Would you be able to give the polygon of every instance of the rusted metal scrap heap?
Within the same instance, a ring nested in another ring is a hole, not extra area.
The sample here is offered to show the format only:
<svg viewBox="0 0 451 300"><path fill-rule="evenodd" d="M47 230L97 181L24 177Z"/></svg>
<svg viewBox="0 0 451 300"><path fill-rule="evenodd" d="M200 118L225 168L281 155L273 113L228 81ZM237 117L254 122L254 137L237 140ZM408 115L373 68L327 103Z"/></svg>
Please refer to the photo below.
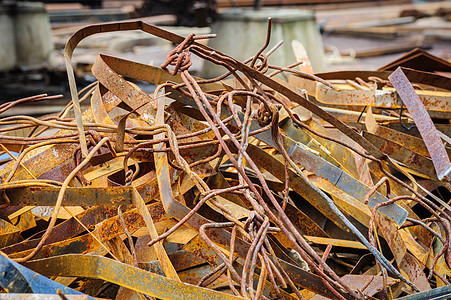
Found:
<svg viewBox="0 0 451 300"><path fill-rule="evenodd" d="M0 299L28 299L29 293L35 293L36 299L83 299L106 298L129 299L366 299L446 297L450 292L450 169L450 79L435 74L400 68L393 72L343 72L312 75L295 70L296 64L284 68L268 64L266 47L243 63L195 41L213 37L189 35L185 38L141 22L126 22L87 27L75 33L67 44L65 54L72 101L60 114L40 118L17 116L0 119L2 150L11 155L0 167L2 199L0 230ZM178 44L160 68L100 54L91 68L97 82L77 92L71 61L73 50L82 39L93 34L123 30L140 30ZM195 55L224 67L225 75L209 81L190 75L190 55ZM129 79L151 82L157 86L153 95L144 92ZM1 112L21 102L49 99L46 94L1 105ZM279 72L290 75L289 82L274 76ZM90 100L90 108L83 111L79 103Z"/></svg>

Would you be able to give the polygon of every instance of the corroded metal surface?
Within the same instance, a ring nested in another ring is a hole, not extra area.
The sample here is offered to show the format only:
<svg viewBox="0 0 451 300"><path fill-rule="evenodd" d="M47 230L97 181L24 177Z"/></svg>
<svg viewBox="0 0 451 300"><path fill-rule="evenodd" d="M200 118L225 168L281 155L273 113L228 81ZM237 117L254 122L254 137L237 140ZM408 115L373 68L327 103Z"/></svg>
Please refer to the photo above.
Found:
<svg viewBox="0 0 451 300"><path fill-rule="evenodd" d="M174 280L124 264L100 256L78 255L68 255L66 256L55 257L44 260L37 260L26 265L33 270L38 270L42 273L48 276L56 276L84 277L97 278L109 281L145 294L163 299L228 299L233 300L242 298L194 286ZM53 268L45 268L48 263L52 264ZM81 268L78 266L85 266Z"/></svg>
<svg viewBox="0 0 451 300"><path fill-rule="evenodd" d="M448 155L445 150L444 146L438 133L434 125L425 108L427 102L420 100L414 89L401 69L399 68L389 76L390 81L396 89L400 97L408 109L419 130L428 150L435 167L439 180L451 181L451 163ZM451 107L448 103L446 107L447 109Z"/></svg>
<svg viewBox="0 0 451 300"><path fill-rule="evenodd" d="M113 187L109 188L95 187L87 187L79 188L71 187L67 189L64 200L65 206L70 206L89 205L87 206L100 205L114 206L125 205L130 205L132 197L132 188L128 187ZM7 195L10 200L12 205L18 206L22 205L26 206L27 205L53 206L57 198L59 192L59 188L45 187L33 187L29 188L19 188L10 190L6 192Z"/></svg>
<svg viewBox="0 0 451 300"><path fill-rule="evenodd" d="M449 205L448 150L440 140L449 141L450 124L437 124L438 134L428 113L442 121L450 114L448 80L438 75L407 70L408 79L400 78L403 87L398 86L399 73L356 71L314 74L297 71L296 64L285 68L268 64L268 57L274 50L265 51L271 36L271 23L269 19L266 42L256 55L242 63L197 41L214 35L182 37L139 21L93 25L77 31L67 43L65 55L72 102L56 116L33 117L17 116L0 119L0 150L11 157L0 164L0 268L2 272L0 296L24 298L22 293L29 292L40 300L47 294L70 299L112 298L205 299L386 299L428 290L449 284L451 255L451 209ZM95 34L125 30L140 30L177 44L160 68L102 54L93 62L92 73L98 81L78 91L71 59L75 48L84 38ZM210 80L194 77L190 70L192 54L224 67L225 76ZM39 95L0 105L0 113L19 103L55 98ZM153 94L147 93L130 80L146 81L157 86ZM281 72L292 73L289 82L273 76ZM82 112L80 102L90 99L90 106ZM424 103L421 112L411 105ZM24 127L27 135L17 134ZM412 128L412 118L419 129Z"/></svg>

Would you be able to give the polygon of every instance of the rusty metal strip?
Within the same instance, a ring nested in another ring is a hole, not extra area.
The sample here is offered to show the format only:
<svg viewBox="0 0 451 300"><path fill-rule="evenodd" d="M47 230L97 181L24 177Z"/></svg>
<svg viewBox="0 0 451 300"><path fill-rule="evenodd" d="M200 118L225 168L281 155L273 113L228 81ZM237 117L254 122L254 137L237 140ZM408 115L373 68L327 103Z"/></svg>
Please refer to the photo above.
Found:
<svg viewBox="0 0 451 300"><path fill-rule="evenodd" d="M183 83L180 74L172 75L160 68L150 65L143 64L103 54L100 54L99 57L94 64L99 70L98 72L112 71L124 77L150 82L159 85L168 82ZM221 90L225 87L220 83L210 83L206 84L199 84L207 90Z"/></svg>
<svg viewBox="0 0 451 300"><path fill-rule="evenodd" d="M355 153L349 149L341 145L326 139L316 136L310 132L306 132L315 138L319 143L319 145L305 144L310 148L317 151L320 149L326 149L327 152L330 152L333 157L340 163L339 167L340 167L346 172L350 174L354 177L358 179L361 174L357 168L355 160ZM337 139L342 140L347 139L347 137L339 131L335 130L332 132L323 127L320 123L313 119L306 121L306 124L318 132L324 134L328 136L333 136ZM296 141L298 139L291 137ZM290 137L292 136L286 134Z"/></svg>
<svg viewBox="0 0 451 300"><path fill-rule="evenodd" d="M73 144L57 144L50 147L42 147L36 150L37 153L31 158L25 157L22 164L31 171L36 178L39 178L45 174L48 174L57 169L59 177L54 175L50 178L57 180L60 176L62 182L68 173L61 174L68 163L71 164L70 158L72 157L73 153L77 147L77 142L75 139ZM7 178L15 165L15 161L12 161L0 167L0 178L4 179ZM20 165L11 180L23 180L32 178Z"/></svg>
<svg viewBox="0 0 451 300"><path fill-rule="evenodd" d="M307 90L309 94L313 96L321 103L329 105L370 106L393 109L399 109L400 105L395 91L391 90L374 90L376 91L365 90L343 89L339 91L335 91L322 83L307 79L296 78L291 81L294 85L295 83L298 88ZM426 109L430 111L439 112L444 116L448 116L450 111L451 103L451 97L449 93L445 92L421 91L416 92L425 105Z"/></svg>
<svg viewBox="0 0 451 300"><path fill-rule="evenodd" d="M387 123L383 126L385 126L391 129L395 130L421 138L421 135L416 127L409 130L405 129L399 122L393 122ZM451 128L450 124L440 124L436 123L435 126L437 130L449 137L451 137Z"/></svg>
<svg viewBox="0 0 451 300"><path fill-rule="evenodd" d="M155 166L157 177L160 198L163 203L174 202L173 198L169 172L168 168L163 168L163 166L168 166L168 160L167 155L164 151L160 153L156 152L154 154ZM168 277L176 280L180 280L165 251L162 242L158 242L152 247L154 247L161 265L165 273ZM158 98L156 103L158 108L155 115L155 125L164 125L164 108L165 98ZM151 231L151 235L152 239L156 239L158 236L154 227ZM166 135L163 133L155 135L155 139L162 139ZM154 149L160 149L166 146L162 143L154 146Z"/></svg>
<svg viewBox="0 0 451 300"><path fill-rule="evenodd" d="M324 245L326 246L330 244L331 245L336 248L348 248L353 249L366 250L367 248L361 243L356 241L352 241L340 239L325 238L321 237L311 236L305 236L306 239L315 244L320 245Z"/></svg>
<svg viewBox="0 0 451 300"><path fill-rule="evenodd" d="M77 235L85 231L85 229L75 219L71 218L55 226L49 237L43 245L46 245L62 241ZM98 206L85 211L77 216L80 222L89 228L94 226L99 223L116 215L118 210L114 207L108 207ZM19 243L0 249L3 252L7 254L24 251L36 247L40 240L32 237L31 238Z"/></svg>
<svg viewBox="0 0 451 300"><path fill-rule="evenodd" d="M94 91L91 97L91 109L93 113L94 120L98 123L112 125L117 126L112 120L109 115L104 102L106 97L102 93L101 89L101 85L98 83L95 87ZM113 100L108 103L109 107L115 107L122 101L117 97L112 96L114 95L109 95L108 100ZM110 137L114 137L114 133L107 133L106 136ZM125 138L129 139L131 137L127 134L125 134Z"/></svg>
<svg viewBox="0 0 451 300"><path fill-rule="evenodd" d="M335 91L323 84L312 80L297 78L295 82L298 88L307 90L309 94L313 96L321 103L329 105L371 106L375 107L391 109L400 109L400 104L397 98L396 91L390 90L378 90L374 91L368 90L343 89L339 91ZM425 104L426 110L441 112L446 117L450 111L451 103L451 95L446 92L418 91L417 95Z"/></svg>
<svg viewBox="0 0 451 300"><path fill-rule="evenodd" d="M323 141L320 143L316 137L314 138L307 133L303 130L295 126L290 118L286 118L279 123L280 128L284 131L285 134L290 137L294 140L309 146L311 148L318 152L318 155L330 163L334 165L343 169L349 173L346 167L342 166L343 160L337 160L336 156L331 154L331 152L327 148L323 146ZM328 143L329 147L332 144Z"/></svg>
<svg viewBox="0 0 451 300"><path fill-rule="evenodd" d="M80 236L72 238L44 246L41 251L38 252L35 257L40 258L66 254L75 252L80 253L87 253L97 249L101 246L90 234L85 234ZM98 224L92 232L100 241L104 242L119 236L124 233L123 227L120 222L117 215ZM129 232L134 232L145 225L144 221L136 209L132 209L123 213L123 217ZM162 204L158 202L148 205L147 208L155 221L158 222L169 218L169 216L164 212ZM33 249L11 254L9 256L13 258L18 257L22 257L28 254Z"/></svg>
<svg viewBox="0 0 451 300"><path fill-rule="evenodd" d="M80 188L74 187L68 187L63 202L65 206L73 206L86 205L90 206L99 205L109 205L113 206L124 205L128 205L132 204L133 192L131 187L109 187L105 188L101 187L84 187ZM11 202L11 205L24 206L34 205L39 206L54 206L59 192L61 188L55 187L26 187L7 190L7 194Z"/></svg>
<svg viewBox="0 0 451 300"><path fill-rule="evenodd" d="M365 275L353 275L347 274L342 277L343 281L348 284L352 288L360 291L364 294L369 298L373 297L376 299L386 299L400 294L403 286L402 282L387 276L386 283L390 290L390 296L387 294L387 290L384 291L384 287L385 285L383 276Z"/></svg>
<svg viewBox="0 0 451 300"><path fill-rule="evenodd" d="M150 117L149 121L153 124L153 116L155 115L155 111L153 108L153 99L147 94L137 87L132 85L109 67L102 59L102 55L99 55L92 68L92 73L99 81L105 87L133 109L137 109L137 112L145 119L145 115Z"/></svg>
<svg viewBox="0 0 451 300"><path fill-rule="evenodd" d="M2 219L0 219L0 249L9 245L14 244L22 240L21 233L22 229L17 226L15 226L8 222Z"/></svg>
<svg viewBox="0 0 451 300"><path fill-rule="evenodd" d="M443 144L437 131L423 104L405 75L399 67L389 76L389 80L396 89L401 99L405 104L413 118L431 156L439 180L443 180L447 182L451 182L451 163ZM449 104L448 108L451 107Z"/></svg>
<svg viewBox="0 0 451 300"><path fill-rule="evenodd" d="M431 289L430 283L428 281L424 272L424 265L419 262L414 256L407 252L402 260L399 264L400 269L404 270L413 283L418 287L420 291L426 291Z"/></svg>
<svg viewBox="0 0 451 300"><path fill-rule="evenodd" d="M67 255L32 261L27 263L26 266L47 276L58 276L81 277L96 278L108 281L138 292L162 299L174 300L179 299L194 299L203 300L224 299L237 300L243 298L188 284L145 271L141 269L100 256L82 255L70 254Z"/></svg>
<svg viewBox="0 0 451 300"><path fill-rule="evenodd" d="M365 125L368 132L372 133L397 143L421 155L425 156L429 156L429 153L425 144L423 140L411 134L407 134L397 130L392 129L388 127L377 124L377 123L370 109L367 114L364 116L365 120ZM451 149L449 146L445 148L449 156L451 156Z"/></svg>
<svg viewBox="0 0 451 300"><path fill-rule="evenodd" d="M433 73L402 67L401 68L403 72L409 80L411 82L424 84L432 86L449 90L451 89L451 78L443 76Z"/></svg>
<svg viewBox="0 0 451 300"><path fill-rule="evenodd" d="M191 268L206 263L206 261L205 261L199 257L185 250L179 250L169 255L170 258L173 263L174 267L177 271L179 271Z"/></svg>
<svg viewBox="0 0 451 300"><path fill-rule="evenodd" d="M437 74L403 67L401 68L410 82L424 84L449 90L451 86L451 79ZM328 80L341 79L343 80L348 79L353 80L358 77L368 82L369 77L377 77L384 80L388 80L388 78L392 73L392 71L367 71L354 70L350 71L340 71L314 74L323 79Z"/></svg>
<svg viewBox="0 0 451 300"><path fill-rule="evenodd" d="M331 80L338 79L347 80L345 79L353 80L357 77L358 77L366 81L367 81L369 77L376 77L387 80L389 75L391 74L391 71L368 71L356 70L348 71L344 70L346 71L336 71L332 72L320 73L314 74L317 76L325 80Z"/></svg>
<svg viewBox="0 0 451 300"><path fill-rule="evenodd" d="M434 179L437 178L432 160L417 153L405 147L404 147L393 141L385 139L384 138L366 131L362 131L363 136L373 143L377 147L382 151L388 155L393 159L401 163L410 169L416 171L429 177Z"/></svg>
<svg viewBox="0 0 451 300"><path fill-rule="evenodd" d="M330 194L336 204L344 211L362 224L367 226L371 217L371 212L370 208L359 200L356 199L335 186L328 181L318 176L311 174L313 175L308 175L309 180L316 186L325 192Z"/></svg>
<svg viewBox="0 0 451 300"><path fill-rule="evenodd" d="M365 112L361 117L361 112L331 107L324 106L326 107L323 107L324 110L330 113L340 120L346 123L357 127L362 124L356 122L359 120L359 116L361 118L366 116ZM383 122L395 122L399 123L399 118L397 117L381 115L375 115L375 119L378 121ZM407 121L405 117L404 116L403 121L403 122Z"/></svg>
<svg viewBox="0 0 451 300"><path fill-rule="evenodd" d="M159 242L152 246L157 256L161 266L167 277L171 278L171 279L179 281L180 280L163 246L162 242ZM152 217L139 193L134 188L134 203L137 207L140 214L144 220L145 223L151 237L153 239L157 238L158 236ZM172 192L170 185L169 186L169 190Z"/></svg>

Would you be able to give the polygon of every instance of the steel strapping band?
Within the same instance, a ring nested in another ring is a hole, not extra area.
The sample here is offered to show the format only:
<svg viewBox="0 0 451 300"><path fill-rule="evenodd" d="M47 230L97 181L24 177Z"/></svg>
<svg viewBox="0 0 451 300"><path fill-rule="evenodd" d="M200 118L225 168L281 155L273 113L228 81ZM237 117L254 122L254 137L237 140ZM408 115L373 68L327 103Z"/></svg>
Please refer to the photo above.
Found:
<svg viewBox="0 0 451 300"><path fill-rule="evenodd" d="M330 105L341 105L372 106L381 108L400 109L400 104L397 97L396 91L390 90L365 90L343 89L339 91L335 91L321 83L308 79L292 79L293 83L297 83L299 87L308 90L309 94L314 95L319 102ZM429 111L446 113L450 113L451 101L450 93L437 92L419 91L419 96ZM348 79L352 80L361 75L365 78L371 76L375 76L383 79L387 79L390 72L383 72L343 71L341 72L336 72L317 74L318 77L330 80ZM412 82L419 82L423 83L422 79L426 79L426 83L434 83L434 87L436 80L444 89L449 89L449 79L429 73L423 74L417 72L409 69L410 78L408 79Z"/></svg>
<svg viewBox="0 0 451 300"><path fill-rule="evenodd" d="M73 187L68 187L65 194L64 203L66 206L93 205L109 205L113 206L124 205L128 205L132 203L133 192L131 187L85 187L81 188ZM9 190L6 192L11 202L11 205L27 205L50 206L54 205L60 189L59 187L27 187L25 188L17 188Z"/></svg>
<svg viewBox="0 0 451 300"><path fill-rule="evenodd" d="M437 130L434 125L423 104L412 86L402 70L398 67L389 77L390 81L396 89L400 97L405 104L413 118L424 141L431 157L439 180L443 180L449 183L451 180L451 163Z"/></svg>
<svg viewBox="0 0 451 300"><path fill-rule="evenodd" d="M70 254L50 258L37 260L26 263L26 266L41 273L46 276L59 276L96 278L108 281L138 292L162 299L176 300L191 299L205 300L222 299L237 300L243 298L181 282L159 275L119 262L100 256Z"/></svg>
<svg viewBox="0 0 451 300"><path fill-rule="evenodd" d="M153 108L153 99L139 88L132 85L120 76L103 61L101 55L99 55L92 68L92 73L99 81L105 87L119 98L130 107L137 110L138 113L144 116L155 116L155 111Z"/></svg>
<svg viewBox="0 0 451 300"><path fill-rule="evenodd" d="M395 160L403 164L409 168L409 169L414 170L431 178L437 179L436 174L431 158L426 157L421 155L411 150L404 147L393 141L384 138L366 131L362 131L363 135L385 153Z"/></svg>

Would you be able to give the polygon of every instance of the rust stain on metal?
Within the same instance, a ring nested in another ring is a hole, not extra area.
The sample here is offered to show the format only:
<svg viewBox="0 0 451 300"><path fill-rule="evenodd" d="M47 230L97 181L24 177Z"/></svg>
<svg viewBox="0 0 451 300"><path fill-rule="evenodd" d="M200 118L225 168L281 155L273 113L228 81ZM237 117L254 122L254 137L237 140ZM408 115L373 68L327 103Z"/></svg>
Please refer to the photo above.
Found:
<svg viewBox="0 0 451 300"><path fill-rule="evenodd" d="M425 108L408 79L400 68L397 68L389 78L390 81L396 89L400 97L405 104L419 130L425 144L433 161L439 180L451 181L451 162L438 133L432 121Z"/></svg>
<svg viewBox="0 0 451 300"><path fill-rule="evenodd" d="M10 157L0 163L0 275L0 298L10 292L19 299L31 291L38 300L45 294L72 299L115 298L126 294L164 299L343 299L392 298L449 284L451 255L451 208L448 204L451 164L442 141L450 131L450 124L439 124L443 134L439 135L427 111L440 118L448 117L451 92L445 90L446 79L409 70L409 81L400 70L393 72L336 72L317 75L268 64L271 24L269 20L265 45L254 55L243 63L197 41L216 36L189 34L186 38L140 21L90 25L75 32L66 45L65 56L72 103L57 115L40 117L18 116L0 119L0 133L0 147ZM71 59L77 44L94 33L139 30L177 44L160 68L102 54L93 63L92 72L98 81L78 91ZM225 76L209 80L192 76L191 54L224 67ZM39 95L0 105L0 114L17 104L60 97ZM143 81L156 85L155 94L148 94L132 81ZM289 82L272 77L278 72L288 72L297 78ZM413 90L422 82L442 89ZM365 114L353 105L373 107ZM391 116L382 115L380 108L393 109ZM90 99L90 105L83 110L79 102ZM347 84L333 85L333 79L344 79ZM410 128L410 115L419 129ZM16 132L21 128L29 129L24 136ZM409 114L403 114L401 102L407 107Z"/></svg>

